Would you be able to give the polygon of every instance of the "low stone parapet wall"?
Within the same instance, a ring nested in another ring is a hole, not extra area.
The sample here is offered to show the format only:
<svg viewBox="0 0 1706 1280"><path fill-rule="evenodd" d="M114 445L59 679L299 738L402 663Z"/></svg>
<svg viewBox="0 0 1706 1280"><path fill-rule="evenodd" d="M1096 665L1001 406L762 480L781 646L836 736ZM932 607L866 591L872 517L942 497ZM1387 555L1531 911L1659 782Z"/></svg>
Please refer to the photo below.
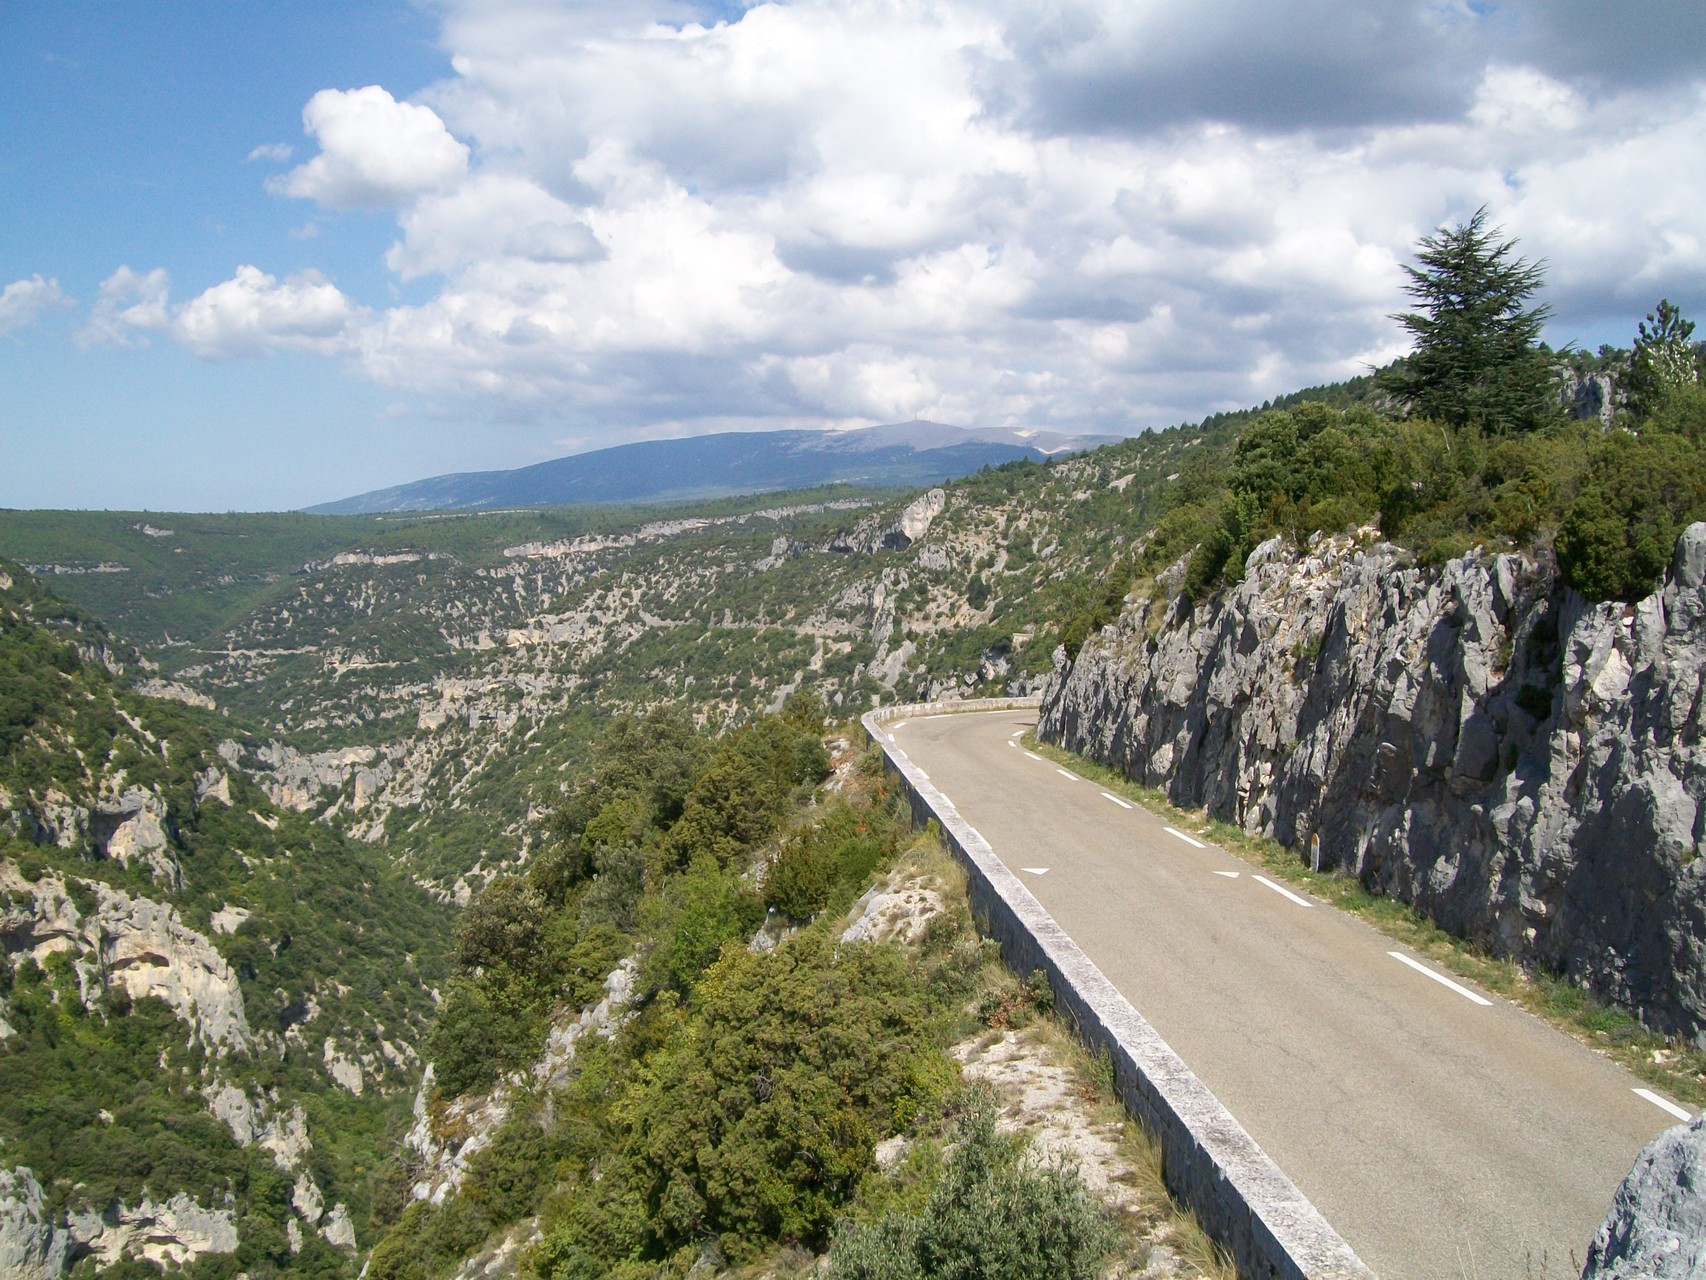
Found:
<svg viewBox="0 0 1706 1280"><path fill-rule="evenodd" d="M893 744L882 722L941 714L1037 707L1036 697L911 704L879 709L862 718L867 734L884 751L887 770L897 776L919 825L935 820L949 849L967 870L972 908L985 932L997 941L1006 964L1021 976L1041 969L1053 990L1056 1007L1071 1018L1091 1051L1111 1055L1116 1089L1127 1106L1162 1145L1164 1177L1171 1192L1194 1212L1207 1232L1232 1255L1241 1277L1284 1280L1373 1280L1373 1273L1189 1068L1043 908L943 794Z"/></svg>

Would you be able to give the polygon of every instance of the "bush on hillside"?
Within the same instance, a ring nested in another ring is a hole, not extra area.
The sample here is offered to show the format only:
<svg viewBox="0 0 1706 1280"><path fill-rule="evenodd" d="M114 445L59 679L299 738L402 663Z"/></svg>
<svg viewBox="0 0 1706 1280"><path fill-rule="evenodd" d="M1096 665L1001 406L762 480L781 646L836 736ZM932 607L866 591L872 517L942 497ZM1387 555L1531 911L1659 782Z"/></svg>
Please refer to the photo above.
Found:
<svg viewBox="0 0 1706 1280"><path fill-rule="evenodd" d="M1594 451L1588 477L1561 523L1556 542L1558 561L1565 578L1591 599L1633 601L1653 592L1671 559L1676 538L1687 524L1706 515L1706 472L1697 449L1680 436L1661 433L1639 436L1616 433L1605 438Z"/></svg>
<svg viewBox="0 0 1706 1280"><path fill-rule="evenodd" d="M873 871L894 856L896 849L895 831L887 824L875 823L843 802L831 806L820 818L783 839L766 867L763 891L765 903L793 921L806 921L827 909L845 909L868 881Z"/></svg>
<svg viewBox="0 0 1706 1280"><path fill-rule="evenodd" d="M830 1280L922 1280L926 1277L959 1280L1095 1280L1116 1239L1116 1232L1086 1191L1075 1166L1028 1157L1019 1139L996 1132L996 1099L987 1090L973 1090L955 1131L956 1147L921 1213L893 1212L870 1224L847 1227L838 1235L830 1254Z"/></svg>

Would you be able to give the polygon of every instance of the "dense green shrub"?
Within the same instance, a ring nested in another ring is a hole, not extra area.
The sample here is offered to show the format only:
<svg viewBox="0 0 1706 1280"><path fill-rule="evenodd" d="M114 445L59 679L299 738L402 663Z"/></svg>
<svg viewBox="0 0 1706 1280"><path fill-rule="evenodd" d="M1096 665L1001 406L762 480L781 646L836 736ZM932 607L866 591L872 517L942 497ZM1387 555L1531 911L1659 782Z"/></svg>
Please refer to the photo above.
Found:
<svg viewBox="0 0 1706 1280"><path fill-rule="evenodd" d="M656 940L641 968L647 990L668 989L683 992L691 990L702 971L714 961L725 944L742 940L753 932L764 917L764 909L758 897L734 868L724 867L710 854L701 854L684 873L671 879L650 905L646 931Z"/></svg>
<svg viewBox="0 0 1706 1280"><path fill-rule="evenodd" d="M1672 556L1675 539L1688 522L1706 516L1706 472L1697 449L1681 436L1659 433L1642 436L1615 433L1605 438L1594 451L1588 477L1560 525L1556 543L1559 565L1567 580L1591 599L1635 600L1652 592Z"/></svg>
<svg viewBox="0 0 1706 1280"><path fill-rule="evenodd" d="M882 820L882 815L859 811L842 801L831 805L815 820L784 838L766 868L763 891L765 903L791 920L804 921L827 909L847 907L868 881L873 871L896 854L897 834L893 824Z"/></svg>
<svg viewBox="0 0 1706 1280"><path fill-rule="evenodd" d="M662 1251L714 1234L730 1256L748 1256L763 1243L791 1239L817 1247L825 1243L835 1216L867 1169L873 1146L894 1129L897 1106L925 1076L913 1059L935 1050L925 1006L902 955L889 945L837 945L823 931L811 931L762 956L733 947L704 975L696 992L697 1015L690 1030L654 1058L631 1104L633 1128L629 1149L656 1245Z"/></svg>
<svg viewBox="0 0 1706 1280"><path fill-rule="evenodd" d="M632 931L637 921L638 907L646 887L647 860L644 850L635 843L600 844L593 855L594 873L580 901L580 927L585 930L604 923L622 932Z"/></svg>
<svg viewBox="0 0 1706 1280"><path fill-rule="evenodd" d="M989 1091L973 1090L955 1131L957 1145L921 1213L892 1213L872 1223L848 1227L839 1234L831 1251L829 1276L839 1280L1094 1280L1114 1244L1117 1233L1085 1190L1075 1167L1058 1162L1048 1163L1026 1155L1020 1140L996 1132L996 1101Z"/></svg>
<svg viewBox="0 0 1706 1280"><path fill-rule="evenodd" d="M437 1089L451 1097L493 1084L502 1072L519 1066L531 1057L543 1032L543 1008L531 992L515 981L501 982L489 975L483 980L466 977L451 982L424 1046L428 1058L434 1065Z"/></svg>

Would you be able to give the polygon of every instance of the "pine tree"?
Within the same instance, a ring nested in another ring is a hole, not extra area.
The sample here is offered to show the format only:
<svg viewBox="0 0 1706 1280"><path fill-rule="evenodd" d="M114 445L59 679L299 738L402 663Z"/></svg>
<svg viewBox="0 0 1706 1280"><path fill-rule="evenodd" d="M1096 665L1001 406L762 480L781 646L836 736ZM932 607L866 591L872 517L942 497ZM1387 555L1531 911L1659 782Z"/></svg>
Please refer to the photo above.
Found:
<svg viewBox="0 0 1706 1280"><path fill-rule="evenodd" d="M1667 398L1678 389L1702 382L1702 365L1706 358L1701 346L1693 341L1694 323L1684 318L1677 307L1664 298L1639 326L1624 387L1627 406L1637 420L1647 418L1659 410Z"/></svg>
<svg viewBox="0 0 1706 1280"><path fill-rule="evenodd" d="M1415 338L1414 352L1381 375L1379 384L1415 412L1453 425L1502 434L1532 429L1557 412L1552 368L1538 340L1550 308L1527 304L1542 282L1543 267L1514 256L1516 240L1501 240L1499 230L1488 226L1485 206L1466 223L1421 239L1416 266L1404 267L1411 280L1405 289L1420 309L1393 315Z"/></svg>

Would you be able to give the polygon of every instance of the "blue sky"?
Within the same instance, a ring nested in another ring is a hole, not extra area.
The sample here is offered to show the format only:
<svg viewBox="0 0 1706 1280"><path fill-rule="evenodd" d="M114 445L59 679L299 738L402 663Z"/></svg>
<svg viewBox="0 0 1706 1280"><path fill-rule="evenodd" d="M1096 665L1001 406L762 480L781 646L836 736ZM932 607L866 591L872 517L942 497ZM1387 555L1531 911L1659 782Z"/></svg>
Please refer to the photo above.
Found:
<svg viewBox="0 0 1706 1280"><path fill-rule="evenodd" d="M1667 295L1697 317L1706 305L1706 8L1692 2L1504 4L1116 0L1066 0L1052 7L953 0L693 7L670 0L437 0L430 4L11 1L0 17L0 441L0 505L220 510L294 507L449 470L511 466L644 436L927 418L969 425L1136 432L1355 372L1400 351L1401 265L1419 235L1482 204L1547 267L1553 342L1626 342L1642 312Z"/></svg>

